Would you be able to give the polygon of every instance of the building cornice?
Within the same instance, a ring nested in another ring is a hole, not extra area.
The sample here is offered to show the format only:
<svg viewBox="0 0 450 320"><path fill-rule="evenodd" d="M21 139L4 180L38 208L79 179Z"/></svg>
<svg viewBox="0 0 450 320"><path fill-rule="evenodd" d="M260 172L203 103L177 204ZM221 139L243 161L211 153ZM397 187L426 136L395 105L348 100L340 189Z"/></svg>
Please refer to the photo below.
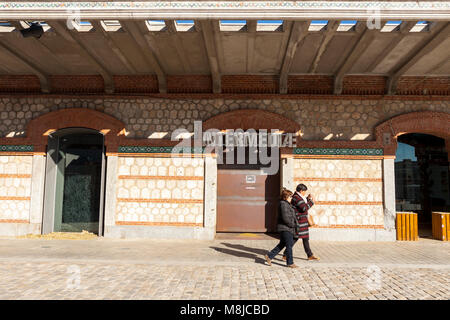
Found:
<svg viewBox="0 0 450 320"><path fill-rule="evenodd" d="M285 20L320 19L329 19L362 20L373 19L375 15L383 20L389 19L396 20L450 20L450 2L446 1L135 1L114 1L110 2L98 1L83 2L69 1L62 2L46 1L2 1L0 5L0 19L46 20L59 19L73 19L75 14L81 19L207 19L281 19Z"/></svg>

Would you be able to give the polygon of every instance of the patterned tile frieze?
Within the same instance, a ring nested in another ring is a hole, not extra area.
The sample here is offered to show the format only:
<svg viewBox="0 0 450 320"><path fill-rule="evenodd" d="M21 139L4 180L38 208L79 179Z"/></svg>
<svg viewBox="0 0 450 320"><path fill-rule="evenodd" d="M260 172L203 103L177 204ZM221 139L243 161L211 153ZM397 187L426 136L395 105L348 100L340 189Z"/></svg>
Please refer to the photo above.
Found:
<svg viewBox="0 0 450 320"><path fill-rule="evenodd" d="M34 149L32 145L0 145L0 153L3 152L33 152L33 148Z"/></svg>
<svg viewBox="0 0 450 320"><path fill-rule="evenodd" d="M139 154L144 153L169 153L167 154L174 153L203 153L204 148L198 147L190 147L192 148L186 147L162 147L142 146L119 146L118 151L119 155L121 153L131 154L135 153Z"/></svg>
<svg viewBox="0 0 450 320"><path fill-rule="evenodd" d="M356 149L348 148L344 149L336 148L293 148L293 155L338 155L361 156L383 156L383 149Z"/></svg>
<svg viewBox="0 0 450 320"><path fill-rule="evenodd" d="M14 1L10 2L0 2L0 18L26 13L30 15L43 17L50 14L54 17L68 17L71 10L80 10L82 18L89 17L103 18L108 17L137 17L148 18L155 17L160 18L165 14L175 15L179 17L198 17L204 16L213 17L224 17L224 10L232 12L234 18L245 17L270 17L275 16L280 18L287 17L291 18L300 17L329 17L331 12L331 17L352 13L352 18L366 18L370 16L370 10L378 10L381 17L386 16L391 18L404 16L405 13L414 14L411 18L416 17L429 17L433 14L443 18L447 17L450 4L446 1L335 1L136 1L112 1L106 2L102 1L60 2L48 1L25 2Z"/></svg>

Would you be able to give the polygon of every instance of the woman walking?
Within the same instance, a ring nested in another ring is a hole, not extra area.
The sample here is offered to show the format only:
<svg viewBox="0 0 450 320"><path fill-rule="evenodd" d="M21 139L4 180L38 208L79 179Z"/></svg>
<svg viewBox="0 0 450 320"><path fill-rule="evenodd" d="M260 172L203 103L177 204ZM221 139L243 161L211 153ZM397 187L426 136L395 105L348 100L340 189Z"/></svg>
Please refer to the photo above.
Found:
<svg viewBox="0 0 450 320"><path fill-rule="evenodd" d="M296 187L296 191L292 197L291 204L294 206L299 226L296 238L301 238L306 255L307 253L308 260L320 260L320 258L314 256L310 248L309 243L309 227L314 225L312 218L308 215L308 211L314 204L314 200L311 194L305 197L307 189L306 185L300 184ZM287 251L283 256L283 260L286 259ZM298 239L293 242L295 243Z"/></svg>
<svg viewBox="0 0 450 320"><path fill-rule="evenodd" d="M292 268L297 268L293 261L292 249L294 241L294 237L298 224L294 208L290 203L292 198L292 192L284 188L282 189L281 196L281 200L279 204L278 211L278 220L277 229L280 234L280 240L279 244L268 253L265 258L269 266L271 265L271 261L282 249L286 247L286 257L287 267Z"/></svg>

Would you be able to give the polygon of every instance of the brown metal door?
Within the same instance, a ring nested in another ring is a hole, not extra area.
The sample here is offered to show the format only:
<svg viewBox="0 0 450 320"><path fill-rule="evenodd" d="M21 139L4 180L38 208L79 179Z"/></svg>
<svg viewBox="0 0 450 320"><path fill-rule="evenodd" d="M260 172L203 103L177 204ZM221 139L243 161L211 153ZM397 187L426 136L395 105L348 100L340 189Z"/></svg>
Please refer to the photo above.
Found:
<svg viewBox="0 0 450 320"><path fill-rule="evenodd" d="M218 170L217 226L217 232L274 232L276 228L276 222L277 208L280 190L280 177L279 173L272 175L263 174L259 169L237 169L234 165L231 170L222 165Z"/></svg>

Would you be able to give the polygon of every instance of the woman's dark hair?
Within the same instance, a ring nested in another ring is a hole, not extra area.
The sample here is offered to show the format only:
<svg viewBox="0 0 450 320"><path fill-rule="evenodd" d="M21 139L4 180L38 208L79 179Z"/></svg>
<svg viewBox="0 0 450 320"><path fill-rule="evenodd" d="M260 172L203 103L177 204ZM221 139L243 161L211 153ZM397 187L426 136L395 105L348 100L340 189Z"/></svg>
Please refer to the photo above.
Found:
<svg viewBox="0 0 450 320"><path fill-rule="evenodd" d="M298 184L300 185L297 185L296 190L298 192L302 191L306 191L307 189L306 185L302 184Z"/></svg>
<svg viewBox="0 0 450 320"><path fill-rule="evenodd" d="M292 193L291 191L286 189L287 188L283 188L281 192L281 197L280 195L281 200L287 200L287 198L293 195L293 191Z"/></svg>

